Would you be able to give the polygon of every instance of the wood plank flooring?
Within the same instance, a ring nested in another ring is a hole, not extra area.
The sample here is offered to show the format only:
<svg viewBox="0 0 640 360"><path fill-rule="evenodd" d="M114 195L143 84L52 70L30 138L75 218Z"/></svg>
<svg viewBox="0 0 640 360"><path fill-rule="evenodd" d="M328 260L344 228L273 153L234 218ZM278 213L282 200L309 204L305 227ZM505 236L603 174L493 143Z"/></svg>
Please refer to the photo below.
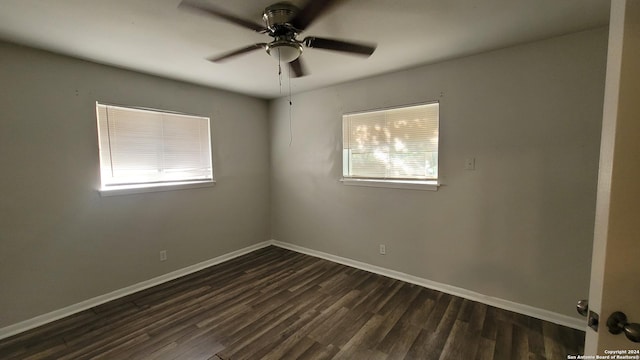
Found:
<svg viewBox="0 0 640 360"><path fill-rule="evenodd" d="M205 359L210 360L249 359L566 359L568 354L582 354L585 333L579 331L327 261L275 247L267 247L210 268L102 305L18 335L0 341L0 359Z"/></svg>

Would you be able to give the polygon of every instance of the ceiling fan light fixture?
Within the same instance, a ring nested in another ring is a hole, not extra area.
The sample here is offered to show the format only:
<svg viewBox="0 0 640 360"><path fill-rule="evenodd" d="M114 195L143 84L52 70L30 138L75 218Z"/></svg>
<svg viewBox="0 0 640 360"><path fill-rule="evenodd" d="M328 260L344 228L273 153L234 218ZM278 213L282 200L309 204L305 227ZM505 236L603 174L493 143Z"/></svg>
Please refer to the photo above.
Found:
<svg viewBox="0 0 640 360"><path fill-rule="evenodd" d="M271 56L277 61L288 63L294 61L301 55L303 50L301 44L295 42L289 41L276 41L268 44L266 51Z"/></svg>

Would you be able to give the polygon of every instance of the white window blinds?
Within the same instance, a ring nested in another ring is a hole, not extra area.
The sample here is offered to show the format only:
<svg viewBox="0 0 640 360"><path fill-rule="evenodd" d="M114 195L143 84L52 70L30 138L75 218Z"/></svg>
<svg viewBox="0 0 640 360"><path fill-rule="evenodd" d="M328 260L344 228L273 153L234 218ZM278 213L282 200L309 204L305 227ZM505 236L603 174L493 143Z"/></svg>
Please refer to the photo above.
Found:
<svg viewBox="0 0 640 360"><path fill-rule="evenodd" d="M421 105L349 114L343 115L343 176L350 178L409 180L435 180L438 176L439 102Z"/></svg>
<svg viewBox="0 0 640 360"><path fill-rule="evenodd" d="M102 188L106 188L110 186L170 183L176 182L213 180L213 173L211 157L210 126L209 118L164 112L107 105L97 103L98 134L100 153Z"/></svg>

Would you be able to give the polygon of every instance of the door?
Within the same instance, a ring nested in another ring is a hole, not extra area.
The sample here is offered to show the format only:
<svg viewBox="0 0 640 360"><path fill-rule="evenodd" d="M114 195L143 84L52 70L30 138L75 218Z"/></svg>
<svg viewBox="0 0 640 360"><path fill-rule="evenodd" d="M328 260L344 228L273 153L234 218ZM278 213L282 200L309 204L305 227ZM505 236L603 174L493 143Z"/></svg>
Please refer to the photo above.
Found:
<svg viewBox="0 0 640 360"><path fill-rule="evenodd" d="M585 355L611 355L614 350L626 351L626 355L640 355L640 343L632 342L623 334L611 335L606 326L607 319L613 312L620 311L626 313L629 323L640 323L640 0L612 0L602 133L591 279L589 298L589 309L599 314L599 332L587 328Z"/></svg>

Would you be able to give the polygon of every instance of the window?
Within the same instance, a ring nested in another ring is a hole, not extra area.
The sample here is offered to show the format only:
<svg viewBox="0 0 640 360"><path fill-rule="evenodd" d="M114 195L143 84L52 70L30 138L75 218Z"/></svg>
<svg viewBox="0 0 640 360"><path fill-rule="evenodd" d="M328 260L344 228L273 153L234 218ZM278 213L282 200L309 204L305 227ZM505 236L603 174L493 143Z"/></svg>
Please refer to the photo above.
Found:
<svg viewBox="0 0 640 360"><path fill-rule="evenodd" d="M101 193L107 193L114 190L139 189L135 192L172 189L197 184L213 184L213 173L211 151L210 121L208 117L193 116L168 112L108 105L96 103L100 159Z"/></svg>
<svg viewBox="0 0 640 360"><path fill-rule="evenodd" d="M426 104L371 111L348 114L343 115L343 180L345 184L356 185L428 189L436 189L438 176L439 109L439 102Z"/></svg>

